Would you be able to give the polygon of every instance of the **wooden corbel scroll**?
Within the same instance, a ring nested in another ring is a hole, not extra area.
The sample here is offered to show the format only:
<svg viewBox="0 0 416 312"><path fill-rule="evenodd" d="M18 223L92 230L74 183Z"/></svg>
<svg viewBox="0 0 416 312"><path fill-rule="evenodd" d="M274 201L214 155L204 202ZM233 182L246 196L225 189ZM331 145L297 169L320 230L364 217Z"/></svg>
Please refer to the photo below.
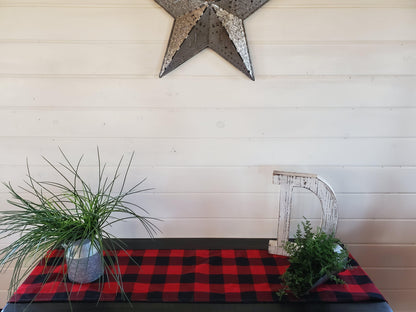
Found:
<svg viewBox="0 0 416 312"><path fill-rule="evenodd" d="M320 200L322 208L322 214L320 228L326 233L332 233L336 231L338 216L336 198L333 189L321 178L314 174L292 173L288 172L274 171L273 176L273 183L280 185L278 224L277 240L269 240L269 254L287 255L283 248L284 245L289 238L290 219L290 215L292 204L292 198L293 190L295 187L307 189L316 195Z"/></svg>

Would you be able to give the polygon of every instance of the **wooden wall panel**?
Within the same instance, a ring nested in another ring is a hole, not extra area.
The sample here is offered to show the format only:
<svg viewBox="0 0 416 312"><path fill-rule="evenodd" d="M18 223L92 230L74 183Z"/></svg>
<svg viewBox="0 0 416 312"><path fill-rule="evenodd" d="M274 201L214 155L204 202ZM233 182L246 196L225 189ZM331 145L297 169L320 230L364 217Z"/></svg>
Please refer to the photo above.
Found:
<svg viewBox="0 0 416 312"><path fill-rule="evenodd" d="M333 109L306 109L290 108L278 110L268 109L204 109L200 110L186 109L119 109L115 107L107 110L66 110L45 109L3 110L0 116L0 123L4 126L1 136L18 137L48 137L53 133L53 137L124 138L255 138L349 138L353 137L370 138L412 138L416 136L416 108L390 109L355 109L351 108ZM297 127L290 126L294 124L301 124ZM292 131L286 131L289 126ZM88 127L87 133L84 127Z"/></svg>
<svg viewBox="0 0 416 312"><path fill-rule="evenodd" d="M278 187L272 184L272 170L284 170L317 173L327 179L337 193L340 212L339 235L382 290L396 312L416 311L415 267L416 219L415 199L416 119L416 0L272 0L245 22L257 81L253 83L211 51L205 51L162 79L157 78L170 32L171 17L151 0L0 0L0 179L20 186L25 175L25 158L29 158L36 176L47 179L54 177L46 169L39 155L44 155L53 161L60 159L57 147L61 146L73 160L86 153L84 173L93 180L95 160L95 146L99 146L110 166L114 166L120 155L136 151L132 178L149 177L145 185L156 189L137 198L153 215L162 218L162 237L195 236L220 237L268 237L276 234L277 195ZM297 192L294 202L292 232L304 214L317 225L319 215L319 202L307 192ZM129 223L113 229L119 236L140 237L146 235L135 223ZM0 309L5 303L7 279L3 274L0 279ZM3 185L0 189L0 210L8 209L7 194Z"/></svg>
<svg viewBox="0 0 416 312"><path fill-rule="evenodd" d="M141 43L124 45L105 43L98 45L93 45L78 43L62 43L58 44L42 43L32 43L30 50L24 48L25 44L5 42L0 51L0 72L3 76L40 75L88 76L107 75L134 77L149 76L157 77L166 47L166 43ZM322 44L256 44L252 43L250 49L253 63L258 80L268 79L263 76L291 75L413 75L416 69L416 44L410 43L386 43L381 49L379 45L352 45L348 43L334 45ZM185 75L198 76L235 76L241 79L245 78L239 71L211 50L205 50L169 74L171 78Z"/></svg>
<svg viewBox="0 0 416 312"><path fill-rule="evenodd" d="M57 155L59 146L74 158L79 158L83 152L91 155L83 161L85 165L96 165L95 152L95 147L99 147L104 157L113 165L117 159L117 155L127 154L136 151L136 165L151 166L162 164L166 166L268 166L277 168L281 166L354 166L365 166L372 167L377 166L394 167L402 165L414 166L416 161L413 156L416 152L416 140L412 138L398 140L393 138L284 138L266 138L262 139L240 138L126 138L121 141L119 137L77 138L80 132L68 131L64 135L74 135L74 137L61 137L56 133L57 137L51 138L46 136L46 128L41 137L28 137L23 133L17 137L10 131L10 136L0 137L0 143L9 153L0 153L0 164L24 165L27 157L32 165L46 164L38 155ZM149 129L136 135L143 135L152 131L152 122ZM303 154L298 152L299 148L307 150L307 157ZM59 129L60 125L54 125L52 129ZM374 160L374 155L378 155L377 163ZM360 202L347 204L357 206ZM45 120L41 117L40 125ZM172 126L171 133L176 130ZM320 153L325 150L324 156ZM12 120L18 122L18 118ZM17 159L16 154L21 156Z"/></svg>
<svg viewBox="0 0 416 312"><path fill-rule="evenodd" d="M135 202L148 211L151 216L164 219L181 218L192 218L196 219L209 218L223 218L228 219L232 218L247 219L275 219L277 216L277 195L274 193L219 193L215 194L197 193L192 194L182 193L154 193L150 192L142 193L130 197L131 201ZM11 199L7 193L0 193L0 202L4 202L8 199ZM6 209L6 206L2 206L1 210ZM31 197L25 193L25 196Z"/></svg>
<svg viewBox="0 0 416 312"><path fill-rule="evenodd" d="M416 193L416 185L408 182L414 180L416 175L416 168L403 168L389 167L383 168L373 167L349 167L343 168L339 167L285 166L260 166L238 167L231 166L217 167L210 166L202 167L192 167L136 166L131 168L131 175L135 180L144 177L148 178L146 184L156 188L159 192L214 193L232 192L243 193L255 193L274 192L278 187L271 185L271 174L274 170L306 172L316 173L325 178L337 192L346 193ZM19 184L26 173L26 165L7 166L1 165L0 168L4 181L10 181L14 184ZM51 169L45 170L46 166L37 166L33 165L31 172L40 179L46 178L52 174ZM84 167L81 172L93 180L96 173L96 167ZM56 161L61 160L56 155ZM118 153L114 160L118 159Z"/></svg>
<svg viewBox="0 0 416 312"><path fill-rule="evenodd" d="M368 243L381 244L412 244L414 241L414 236L416 232L414 220L410 220L406 219L402 220L361 220L347 219L345 220L340 220L338 224L337 235L348 244L353 243L359 243L364 241Z"/></svg>
<svg viewBox="0 0 416 312"><path fill-rule="evenodd" d="M416 195L413 193L404 194L368 193L345 193L337 192L337 199L339 211L339 217L343 219L416 219L415 203ZM320 216L320 203L314 199L314 195L307 193L300 193L295 195L293 205L292 216L299 218L303 216L312 217L316 218Z"/></svg>
<svg viewBox="0 0 416 312"><path fill-rule="evenodd" d="M381 288L394 289L403 289L401 290L411 289L414 287L416 280L416 268L393 268L389 269L383 268L364 268L369 275L373 280L376 285Z"/></svg>
<svg viewBox="0 0 416 312"><path fill-rule="evenodd" d="M269 77L253 83L243 79L235 79L231 77L181 77L158 79L151 77L112 77L108 78L97 76L77 78L57 76L49 78L45 76L6 77L0 74L0 91L2 95L1 108L37 108L60 109L72 107L77 109L94 108L98 110L104 108L131 108L256 108L266 107L271 108L341 108L376 108L383 107L390 108L413 107L416 102L416 77L396 76L365 76L287 77ZM207 96L207 85L213 86L218 94L227 94L232 90L239 90L225 100L213 100L213 96ZM26 92L15 92L16 89L22 89ZM189 89L189 84L194 82L193 86Z"/></svg>
<svg viewBox="0 0 416 312"><path fill-rule="evenodd" d="M351 253L359 260L361 265L368 267L379 268L391 267L408 268L414 268L416 261L416 246L409 244L387 245L389 244L378 244L374 245L370 244L349 244L348 247Z"/></svg>
<svg viewBox="0 0 416 312"><path fill-rule="evenodd" d="M185 217L201 218L212 216L228 218L256 218L260 217L267 218L276 218L277 211L278 196L274 193L191 193L160 193L156 188L155 192L144 193L131 199L147 208L153 216L162 218ZM391 220L398 219L415 219L413 206L415 201L414 195L385 195L377 194L367 195L347 194L338 196L346 199L342 201L338 201L341 219L352 220L374 219L378 218ZM299 219L304 216L308 218L320 218L321 213L319 201L312 196L305 196L301 201L296 195L292 212L293 218ZM354 202L360 197L366 197L365 201L371 200L382 203L386 197L394 197L387 201L387 204L351 206L345 204L345 202ZM10 197L8 193L2 192L0 196L0 202L5 203ZM397 202L401 203L394 206L388 205L389 201L401 197L405 197ZM4 203L0 209L5 210L11 208ZM374 257L379 254L374 251ZM400 253L405 252L400 248ZM413 252L410 248L409 252Z"/></svg>
<svg viewBox="0 0 416 312"><path fill-rule="evenodd" d="M61 42L65 40L98 42L103 41L113 41L121 43L128 41L138 42L143 41L166 41L170 33L170 26L174 20L161 8L154 5L134 8L128 7L102 7L98 6L74 8L63 7L55 7L7 7L2 10L0 17L0 40L30 41L30 39ZM416 40L416 35L412 28L415 24L414 18L416 14L416 10L407 8L375 8L371 9L353 8L345 8L342 15L337 14L339 9L320 8L310 9L274 8L270 5L266 5L261 12L250 16L246 23L248 38L253 42L262 41L284 41L292 42L307 41L356 41ZM89 26L86 32L85 24ZM333 27L326 27L329 23ZM366 23L365 29L361 26Z"/></svg>

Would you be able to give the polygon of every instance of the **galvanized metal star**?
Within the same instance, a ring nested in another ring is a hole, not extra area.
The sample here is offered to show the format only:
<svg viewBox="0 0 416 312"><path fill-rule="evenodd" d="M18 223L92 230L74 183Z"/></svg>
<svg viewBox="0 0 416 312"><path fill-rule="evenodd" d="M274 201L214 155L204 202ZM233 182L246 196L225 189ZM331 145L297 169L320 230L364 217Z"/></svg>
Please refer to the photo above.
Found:
<svg viewBox="0 0 416 312"><path fill-rule="evenodd" d="M244 25L243 21L254 12L269 0L154 0L160 5L175 19L162 67L160 77L164 76L204 49L209 47L228 61L254 81L254 76L248 48Z"/></svg>

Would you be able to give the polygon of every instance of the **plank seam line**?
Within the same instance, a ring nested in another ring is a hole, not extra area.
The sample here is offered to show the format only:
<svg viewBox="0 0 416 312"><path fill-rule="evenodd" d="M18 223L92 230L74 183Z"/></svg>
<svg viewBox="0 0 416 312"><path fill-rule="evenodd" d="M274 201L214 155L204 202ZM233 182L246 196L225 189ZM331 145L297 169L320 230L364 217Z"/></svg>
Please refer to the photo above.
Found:
<svg viewBox="0 0 416 312"><path fill-rule="evenodd" d="M168 106L142 106L138 107L134 106L58 106L16 106L7 105L3 106L0 106L0 110L27 111L45 111L49 112L58 111L69 111L90 110L94 112L98 110L105 111L133 111L142 112L144 109L150 111L167 111L170 113L177 113L191 111L201 112L202 111L220 112L239 111L264 111L271 110L303 112L318 111L337 111L341 110L346 111L375 111L375 110L392 112L399 111L416 111L416 106L400 106L396 107L384 106L307 106L270 106L248 107L235 107L231 106L227 107L217 107L207 106L197 107L193 106L177 107L173 108ZM285 138L285 136L279 136L279 138ZM308 136L307 138L312 138L315 136ZM342 136L342 138L348 138L348 136ZM403 138L403 136L397 136L397 138ZM287 136L287 138L292 138L292 136ZM334 136L326 136L330 138ZM367 137L372 138L372 136Z"/></svg>
<svg viewBox="0 0 416 312"><path fill-rule="evenodd" d="M235 137L231 136L227 137L210 137L206 136L192 137L182 137L178 136L172 137L142 137L129 135L127 136L86 136L78 137L74 136L40 135L21 135L17 136L7 135L0 135L0 139L19 139L26 138L37 139L35 138L44 139L61 139L66 140L77 139L101 139L112 140L123 139L146 140L219 140L249 140L253 141L260 140L299 140L297 139L306 140L338 140L358 140L363 139L398 140L412 140L416 138L414 136L398 137L393 136L389 137L383 136L352 136L346 137L338 136L328 137L324 136L310 137L259 137L255 136L249 137ZM331 168L334 167L349 168L353 167L360 168L364 167L373 168L414 168L416 165L412 164L402 164L398 165L390 164L380 164L370 165L366 164L360 165L352 164L334 165L312 164L314 163L300 164L276 163L276 165L268 164L226 165L219 165L219 167L266 167L270 166L291 167L302 167L306 166L313 167L327 167Z"/></svg>
<svg viewBox="0 0 416 312"><path fill-rule="evenodd" d="M160 218L163 220L186 220L190 219L205 220L221 220L225 219L240 220L265 220L265 221L269 220L273 221L277 220L277 216L264 217L246 216L247 217L225 216L214 217L208 216L193 216L171 217L167 217L159 216L155 215L155 217ZM367 218L347 219L343 218L339 218L339 222L394 222L394 223L398 222L402 222L406 221L414 223L416 220L416 218L402 219L383 219ZM298 218L291 218L290 220L295 222L305 220L300 217ZM321 218L308 218L308 220L313 221L319 221Z"/></svg>
<svg viewBox="0 0 416 312"><path fill-rule="evenodd" d="M376 4L358 4L354 5L350 4L342 4L336 5L323 3L314 5L308 4L299 4L295 5L281 4L269 4L264 7L263 10L288 9L358 9L376 9L399 8L415 8L416 5L411 2L409 3L395 4L393 1L392 3L382 4L374 5ZM0 7L49 7L53 8L57 7L61 8L139 8L162 9L156 5L144 4L106 4L84 4L64 3L56 4L48 2L40 2L36 3L24 2L10 2L4 1L0 3Z"/></svg>
<svg viewBox="0 0 416 312"><path fill-rule="evenodd" d="M416 44L416 40L345 40L309 41L301 40L291 41L269 40L251 40L252 45L271 45L294 46L339 46L370 45L412 45ZM60 45L58 44L87 45L138 45L155 44L159 45L166 44L168 40L87 40L89 39L81 40L73 40L69 39L65 40L58 40L36 39L30 38L32 39L0 39L0 44L40 44L38 45L47 44L53 44Z"/></svg>
<svg viewBox="0 0 416 312"><path fill-rule="evenodd" d="M416 267L412 266L401 267L393 266L363 266L363 267L366 271L367 269L374 270L384 270L386 269L396 271L401 271L399 270L408 271L408 270L411 271L416 270Z"/></svg>
<svg viewBox="0 0 416 312"><path fill-rule="evenodd" d="M109 74L105 73L101 74L58 74L26 73L0 73L0 78L27 78L46 79L50 78L59 79L132 79L152 79L159 80L158 74ZM277 74L273 75L267 74L256 74L257 80L264 79L274 79L311 80L316 80L320 79L329 80L349 80L363 78L367 79L390 78L416 78L416 74L343 74L335 75L327 74L329 75L321 74ZM184 75L176 74L171 76L177 79L181 78L196 79L209 78L213 79L224 78L229 79L237 77L241 79L241 75L226 74L228 75L199 75L195 74L189 75Z"/></svg>
<svg viewBox="0 0 416 312"><path fill-rule="evenodd" d="M262 196L278 196L278 192L273 191L265 192L252 192L248 191L244 192L195 192L197 191L189 192L185 191L181 192L165 192L151 191L141 194L141 196L170 196L175 195L173 196L179 195L181 196L190 194L191 195L207 196L218 195L243 196L241 195L257 196L255 195ZM350 195L383 195L394 196L398 195L403 196L415 196L416 192L414 193L390 193L392 194L386 193L369 193L347 194ZM13 165L8 164L4 165L0 165L6 167L26 167L26 165ZM41 167L50 168L46 166L34 165L31 164L31 166L36 167ZM9 194L9 192L4 191L0 191L0 194ZM344 193L337 192L337 195L346 195ZM96 167L92 165L88 167ZM390 217L385 219L391 219ZM139 169L140 167L135 166ZM89 166L82 166L87 167ZM111 168L111 166L108 167Z"/></svg>
<svg viewBox="0 0 416 312"><path fill-rule="evenodd" d="M399 289L393 288L395 289L385 288L379 288L382 293L386 291L391 292L403 292L403 290L412 291L416 291L416 288L411 288Z"/></svg>
<svg viewBox="0 0 416 312"><path fill-rule="evenodd" d="M164 165L145 164L141 165L132 165L132 168L147 168L152 169L156 167L160 169L199 169L203 170L214 169L230 169L234 171L236 169L249 170L253 170L257 171L258 169L267 170L271 172L278 169L282 170L293 169L292 166L284 165L217 165L219 164L213 165ZM313 165L308 164L304 165L300 165L294 166L295 168L307 166L311 172L316 168L339 169L343 170L348 169L401 169L406 170L411 169L415 169L415 166L364 166L350 165L352 166L334 165L330 166L326 165ZM350 192L346 191L338 191L337 194L358 194L356 195L365 194L401 194L416 193L414 192L405 192L399 191L395 192L389 191L369 191L365 192L353 191ZM10 164L0 164L0 166L5 166L26 167L26 164ZM49 167L48 165L33 164L32 167ZM80 167L96 167L96 164L87 164ZM108 168L116 167L116 165L108 165ZM270 184L272 187L272 183L270 180Z"/></svg>
<svg viewBox="0 0 416 312"><path fill-rule="evenodd" d="M95 111L99 110L106 111L142 111L143 109L150 110L164 110L172 112L191 110L210 110L218 112L218 111L241 110L289 110L303 111L308 110L386 110L390 111L401 110L415 109L415 105L401 106L364 106L360 105L354 106L295 106L175 106L174 110L171 106L150 106L146 105L124 106L115 106L111 105L105 106L90 106L86 105L78 106L34 106L20 105L16 106L8 105L0 105L0 110L26 111L58 111L87 110Z"/></svg>

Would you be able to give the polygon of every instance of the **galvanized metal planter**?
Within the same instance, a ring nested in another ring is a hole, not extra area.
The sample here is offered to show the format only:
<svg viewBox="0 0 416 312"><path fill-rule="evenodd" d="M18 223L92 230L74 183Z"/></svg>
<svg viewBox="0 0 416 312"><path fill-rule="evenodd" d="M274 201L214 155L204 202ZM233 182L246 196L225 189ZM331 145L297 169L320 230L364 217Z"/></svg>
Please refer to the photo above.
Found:
<svg viewBox="0 0 416 312"><path fill-rule="evenodd" d="M104 271L104 266L102 260L102 252L91 243L91 241L86 239L87 240L79 240L70 245L66 249L65 254L65 258L67 266L68 279L73 282L78 283L89 283L94 281L98 279L103 275Z"/></svg>

